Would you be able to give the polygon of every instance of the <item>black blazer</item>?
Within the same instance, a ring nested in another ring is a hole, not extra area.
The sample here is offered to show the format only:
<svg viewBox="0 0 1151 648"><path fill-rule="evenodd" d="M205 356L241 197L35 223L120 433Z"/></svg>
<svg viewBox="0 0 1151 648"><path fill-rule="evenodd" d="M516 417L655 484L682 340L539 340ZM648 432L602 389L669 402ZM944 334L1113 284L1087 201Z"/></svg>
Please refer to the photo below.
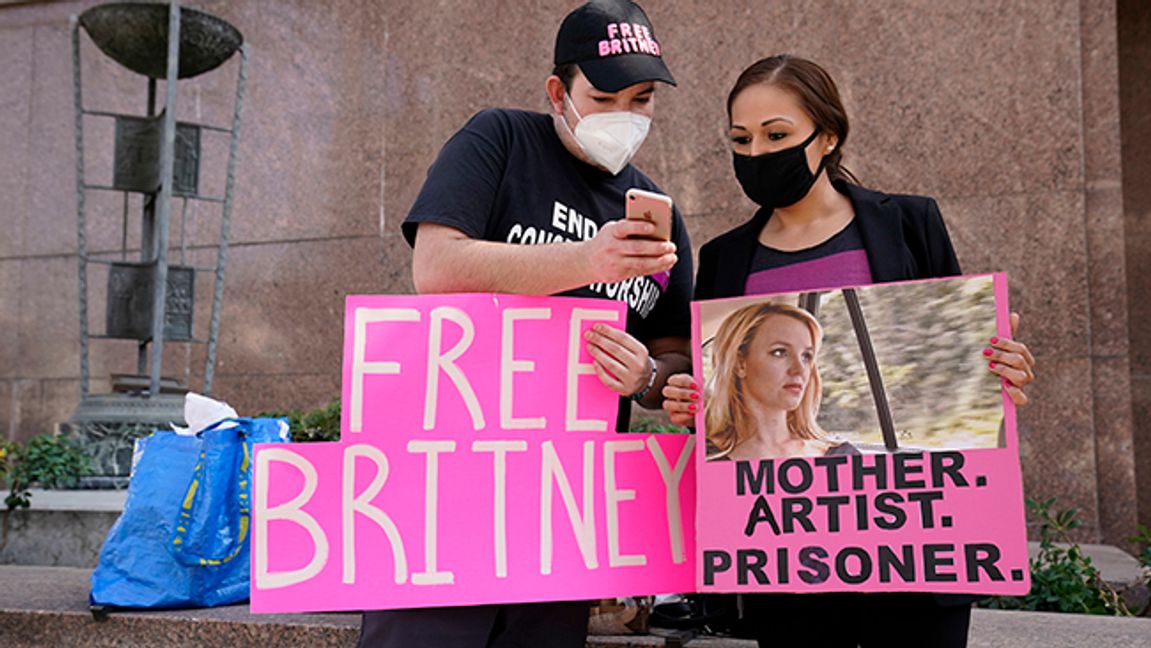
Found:
<svg viewBox="0 0 1151 648"><path fill-rule="evenodd" d="M835 188L848 197L852 203L873 279L877 283L960 275L960 268L936 202L929 197L883 194L841 181L833 181ZM760 233L773 211L762 207L755 214L752 219L704 245L701 249L695 292L696 300L742 296Z"/></svg>

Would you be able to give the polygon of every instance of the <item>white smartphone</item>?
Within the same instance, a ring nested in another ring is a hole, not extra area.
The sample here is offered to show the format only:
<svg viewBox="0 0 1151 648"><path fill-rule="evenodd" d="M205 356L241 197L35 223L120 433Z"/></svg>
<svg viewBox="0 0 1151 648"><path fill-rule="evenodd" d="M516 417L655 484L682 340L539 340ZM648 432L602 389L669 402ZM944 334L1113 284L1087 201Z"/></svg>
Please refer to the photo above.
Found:
<svg viewBox="0 0 1151 648"><path fill-rule="evenodd" d="M673 200L668 196L635 188L626 191L626 218L630 220L640 220L651 222L655 227L655 232L649 238L656 240L670 241L671 237L672 209Z"/></svg>

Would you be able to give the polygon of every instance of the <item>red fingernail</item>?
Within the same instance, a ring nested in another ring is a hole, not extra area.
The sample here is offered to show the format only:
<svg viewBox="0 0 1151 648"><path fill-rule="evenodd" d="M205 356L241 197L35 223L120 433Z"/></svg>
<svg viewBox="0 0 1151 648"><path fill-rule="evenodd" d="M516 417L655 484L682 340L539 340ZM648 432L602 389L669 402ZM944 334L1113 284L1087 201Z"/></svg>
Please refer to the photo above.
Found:
<svg viewBox="0 0 1151 648"><path fill-rule="evenodd" d="M999 340L999 338L997 337L992 337L990 340L991 344L997 344Z"/></svg>
<svg viewBox="0 0 1151 648"><path fill-rule="evenodd" d="M689 411L694 412L698 409L697 408L696 404L693 403L688 406Z"/></svg>
<svg viewBox="0 0 1151 648"><path fill-rule="evenodd" d="M998 364L993 361L989 363L989 368L990 368L994 369L997 365Z"/></svg>
<svg viewBox="0 0 1151 648"><path fill-rule="evenodd" d="M983 355L988 357L992 355L993 351L992 349L988 348L983 350Z"/></svg>
<svg viewBox="0 0 1151 648"><path fill-rule="evenodd" d="M697 387L696 383L692 382L690 386L692 390L698 390L698 385Z"/></svg>
<svg viewBox="0 0 1151 648"><path fill-rule="evenodd" d="M694 393L694 391L690 396L691 400L697 400L700 398L699 397L698 393Z"/></svg>

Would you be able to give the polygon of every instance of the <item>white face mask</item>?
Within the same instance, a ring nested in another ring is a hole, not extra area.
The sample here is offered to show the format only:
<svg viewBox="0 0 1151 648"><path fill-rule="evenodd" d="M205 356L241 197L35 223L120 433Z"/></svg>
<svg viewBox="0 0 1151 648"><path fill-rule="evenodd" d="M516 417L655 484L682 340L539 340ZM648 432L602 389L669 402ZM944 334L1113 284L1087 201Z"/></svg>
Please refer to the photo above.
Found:
<svg viewBox="0 0 1151 648"><path fill-rule="evenodd" d="M574 130L567 124L567 120L561 116L562 121L586 155L595 163L616 176L632 159L647 136L651 121L649 117L631 112L603 112L590 114L586 117L581 117L566 93L565 98L572 110L580 120Z"/></svg>

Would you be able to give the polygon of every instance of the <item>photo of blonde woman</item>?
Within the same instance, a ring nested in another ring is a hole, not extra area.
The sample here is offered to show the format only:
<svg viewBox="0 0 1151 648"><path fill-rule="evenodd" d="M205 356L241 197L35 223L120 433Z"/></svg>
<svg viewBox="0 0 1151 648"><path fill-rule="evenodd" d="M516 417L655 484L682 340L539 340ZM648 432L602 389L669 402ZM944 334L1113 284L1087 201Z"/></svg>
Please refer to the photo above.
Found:
<svg viewBox="0 0 1151 648"><path fill-rule="evenodd" d="M713 365L705 414L709 460L753 460L762 458L859 454L852 444L829 439L818 425L817 418L821 397L821 384L817 363L823 332L818 321L805 310L779 303L763 302L743 307L728 316L719 327L712 346Z"/></svg>

